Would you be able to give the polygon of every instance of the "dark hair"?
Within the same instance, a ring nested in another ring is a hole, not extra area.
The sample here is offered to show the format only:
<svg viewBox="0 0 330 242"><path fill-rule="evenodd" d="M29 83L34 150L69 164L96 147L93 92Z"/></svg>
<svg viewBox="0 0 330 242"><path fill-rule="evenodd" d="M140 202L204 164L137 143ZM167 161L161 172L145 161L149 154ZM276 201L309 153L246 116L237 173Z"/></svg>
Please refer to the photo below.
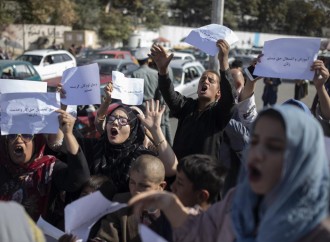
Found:
<svg viewBox="0 0 330 242"><path fill-rule="evenodd" d="M206 70L202 73L204 74L205 73L211 73L216 75L218 79L219 88L220 86L221 78L218 72L213 70L208 70L210 69Z"/></svg>
<svg viewBox="0 0 330 242"><path fill-rule="evenodd" d="M140 66L144 65L144 64L148 63L148 58L141 60L137 60Z"/></svg>
<svg viewBox="0 0 330 242"><path fill-rule="evenodd" d="M107 176L101 175L94 175L90 177L89 180L85 183L83 187L86 188L84 187L89 187L96 191L96 190L100 190L99 189L102 185L104 183L110 180Z"/></svg>
<svg viewBox="0 0 330 242"><path fill-rule="evenodd" d="M231 65L231 68L242 68L243 66L243 62L240 60L234 60Z"/></svg>
<svg viewBox="0 0 330 242"><path fill-rule="evenodd" d="M200 190L204 189L209 192L209 196L208 203L214 203L217 199L218 195L223 186L226 173L226 168L218 163L215 158L208 155L198 154L192 154L194 155L189 155L185 157L180 160L177 167L177 171L183 171L186 176L193 184L193 188L196 190Z"/></svg>

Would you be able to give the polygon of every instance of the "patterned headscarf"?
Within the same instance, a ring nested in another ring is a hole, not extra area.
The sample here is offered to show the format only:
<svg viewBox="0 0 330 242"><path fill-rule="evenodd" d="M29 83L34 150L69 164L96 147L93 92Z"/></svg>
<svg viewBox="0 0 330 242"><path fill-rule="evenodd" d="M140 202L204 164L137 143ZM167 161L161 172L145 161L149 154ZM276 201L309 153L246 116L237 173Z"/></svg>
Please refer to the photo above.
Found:
<svg viewBox="0 0 330 242"><path fill-rule="evenodd" d="M321 127L315 119L301 110L290 105L283 105L270 108L280 114L284 121L285 125L286 143L281 180L267 195L263 196L258 195L252 191L247 178L237 188L232 209L232 216L235 234L238 242L273 242L282 241L291 242L296 241L305 235L318 225L328 215L329 193L329 172ZM267 109L258 114L260 118L263 115L267 115Z"/></svg>
<svg viewBox="0 0 330 242"><path fill-rule="evenodd" d="M44 155L44 150L46 145L46 141L42 133L34 136L33 142L34 144L34 153L30 162L23 164L16 164L11 161L8 150L8 144L6 136L1 136L0 141L1 152L0 157L0 172L1 176L0 181L0 200L13 200L23 205L29 214L34 220L38 219L39 215L46 213L49 191L50 191L52 170L55 163L56 158L52 156Z"/></svg>

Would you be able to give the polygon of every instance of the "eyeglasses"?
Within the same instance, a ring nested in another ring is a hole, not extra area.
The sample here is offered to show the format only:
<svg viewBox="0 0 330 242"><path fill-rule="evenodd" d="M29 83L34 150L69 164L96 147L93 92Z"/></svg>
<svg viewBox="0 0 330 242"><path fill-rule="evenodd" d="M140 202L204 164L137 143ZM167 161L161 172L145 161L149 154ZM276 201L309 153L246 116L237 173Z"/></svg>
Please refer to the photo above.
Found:
<svg viewBox="0 0 330 242"><path fill-rule="evenodd" d="M108 119L108 123L110 124L114 123L115 120L118 120L118 122L121 126L125 126L129 124L129 120L127 118L121 117L117 117L110 115Z"/></svg>
<svg viewBox="0 0 330 242"><path fill-rule="evenodd" d="M6 138L10 141L8 142L14 143L18 138L18 136L19 138L20 136L24 143L27 143L33 140L34 136L35 135L29 134L10 134L6 136L8 137Z"/></svg>

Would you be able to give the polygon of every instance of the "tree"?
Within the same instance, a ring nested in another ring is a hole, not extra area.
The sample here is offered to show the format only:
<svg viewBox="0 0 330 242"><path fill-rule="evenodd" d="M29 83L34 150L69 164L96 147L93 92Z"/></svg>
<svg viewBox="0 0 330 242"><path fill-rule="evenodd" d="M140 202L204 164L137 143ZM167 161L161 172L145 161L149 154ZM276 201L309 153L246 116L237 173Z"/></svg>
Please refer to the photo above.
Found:
<svg viewBox="0 0 330 242"><path fill-rule="evenodd" d="M162 21L167 18L167 7L162 1L156 0L113 0L111 7L120 11L125 15L133 17L133 24L136 29L139 26L143 26L147 28L152 30L157 29L162 25Z"/></svg>
<svg viewBox="0 0 330 242"><path fill-rule="evenodd" d="M15 19L15 23L38 24L68 25L70 26L75 20L77 16L74 9L75 6L73 2L69 0L27 0L25 1L16 1L17 3L19 2L19 11L16 11Z"/></svg>
<svg viewBox="0 0 330 242"><path fill-rule="evenodd" d="M108 44L109 43L113 46L116 42L128 40L128 39L130 35L133 31L132 26L132 18L129 16L124 16L122 12L113 8L111 8L109 12L110 13L103 13L101 17L102 21L101 20L101 25L99 31L99 37L103 40L104 44Z"/></svg>
<svg viewBox="0 0 330 242"><path fill-rule="evenodd" d="M78 17L76 20L73 25L73 29L88 29L98 31L99 28L102 21L102 13L104 10L102 5L99 0L75 0L75 4L76 6L75 10Z"/></svg>

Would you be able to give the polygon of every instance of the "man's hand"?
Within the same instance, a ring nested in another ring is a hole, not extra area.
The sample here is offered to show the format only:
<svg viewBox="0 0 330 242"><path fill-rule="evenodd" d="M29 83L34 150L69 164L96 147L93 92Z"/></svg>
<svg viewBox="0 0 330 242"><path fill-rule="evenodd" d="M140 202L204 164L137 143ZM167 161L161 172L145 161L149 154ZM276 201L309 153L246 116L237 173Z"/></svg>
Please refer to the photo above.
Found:
<svg viewBox="0 0 330 242"><path fill-rule="evenodd" d="M173 57L173 53L169 55L168 55L166 51L162 46L157 44L153 44L153 45L151 48L151 54L148 56L154 61L157 66L159 74L162 75L166 75L168 66Z"/></svg>
<svg viewBox="0 0 330 242"><path fill-rule="evenodd" d="M229 53L230 45L224 40L221 39L217 41L216 45L219 49L218 55L218 59L220 64L220 68L223 72L224 71L228 69L229 69L228 57Z"/></svg>

